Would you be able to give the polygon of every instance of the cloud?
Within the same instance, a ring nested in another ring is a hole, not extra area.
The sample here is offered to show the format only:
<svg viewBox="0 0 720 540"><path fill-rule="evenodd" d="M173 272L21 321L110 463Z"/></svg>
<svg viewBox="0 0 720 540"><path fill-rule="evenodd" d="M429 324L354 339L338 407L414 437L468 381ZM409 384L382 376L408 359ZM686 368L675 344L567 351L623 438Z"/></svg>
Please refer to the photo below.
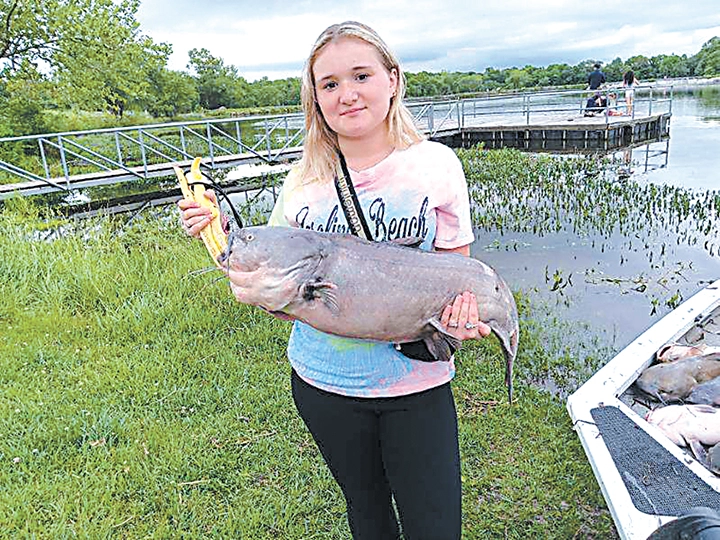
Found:
<svg viewBox="0 0 720 540"><path fill-rule="evenodd" d="M720 13L716 0L670 1L659 3L655 0L608 0L596 7L567 0L496 2L491 3L426 0L371 0L360 3L346 0L298 0L291 3L279 0L258 2L227 0L207 0L200 6L191 0L143 0L138 13L141 30L157 41L174 45L170 65L172 69L185 70L188 50L203 47L229 64L236 66L246 78L298 76L315 39L328 25L350 19L364 22L376 29L398 55L406 71L482 71L488 67L502 68L527 65L543 66L553 63L576 64L589 58L610 62L617 57L625 59L635 55L695 54L708 39L720 33Z"/></svg>

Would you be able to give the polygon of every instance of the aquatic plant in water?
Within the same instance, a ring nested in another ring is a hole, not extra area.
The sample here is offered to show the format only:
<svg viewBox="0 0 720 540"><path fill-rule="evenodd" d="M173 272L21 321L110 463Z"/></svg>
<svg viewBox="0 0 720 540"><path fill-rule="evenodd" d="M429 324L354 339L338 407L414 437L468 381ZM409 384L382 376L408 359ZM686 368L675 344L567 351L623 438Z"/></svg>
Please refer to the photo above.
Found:
<svg viewBox="0 0 720 540"><path fill-rule="evenodd" d="M540 236L552 232L562 231L608 238L617 233L627 237L629 247L631 239L649 241L667 237L668 230L677 233L676 243L694 244L707 241L707 250L718 251L718 223L720 219L720 193L715 191L697 192L668 185L640 184L631 180L621 182L595 173L599 158L574 158L524 154L515 150L484 151L476 150L460 150L471 190L474 224L481 228L533 233Z"/></svg>
<svg viewBox="0 0 720 540"><path fill-rule="evenodd" d="M612 175L599 173L606 165L600 157L564 157L521 153L511 149L484 151L477 149L459 151L469 183L472 202L472 216L475 226L483 230L504 233L526 233L539 237L559 233L570 235L586 242L603 253L610 244L619 252L621 266L630 253L643 253L649 267L660 271L665 277L655 278L666 289L688 269L691 263L675 260L677 247L686 246L704 249L711 258L720 252L720 194L716 191L696 191L668 185L641 184L632 180L620 181ZM598 276L591 268L586 274L589 282L600 280L632 283L631 288L637 292L646 292L648 277L641 275L632 277ZM556 269L553 276L545 279L551 289L562 292L569 278L561 276ZM676 305L683 296L677 291L671 291L665 305Z"/></svg>

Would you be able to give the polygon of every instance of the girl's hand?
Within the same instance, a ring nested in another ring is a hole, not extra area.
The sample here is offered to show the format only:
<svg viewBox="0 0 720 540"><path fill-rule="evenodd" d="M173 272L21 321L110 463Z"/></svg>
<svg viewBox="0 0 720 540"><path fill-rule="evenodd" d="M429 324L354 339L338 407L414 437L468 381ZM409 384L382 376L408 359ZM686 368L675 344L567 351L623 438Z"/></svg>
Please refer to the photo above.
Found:
<svg viewBox="0 0 720 540"><path fill-rule="evenodd" d="M441 317L441 323L450 334L460 340L473 339L478 339L486 336L490 334L491 328L479 320L478 307L475 295L469 291L465 291L462 295L458 295L451 304L445 307Z"/></svg>
<svg viewBox="0 0 720 540"><path fill-rule="evenodd" d="M206 227L210 222L212 218L212 212L209 208L201 207L199 203L192 201L183 198L177 202L180 212L181 224L186 233L191 236L196 238L200 238L200 231ZM213 190L206 190L203 195L217 205L217 199Z"/></svg>

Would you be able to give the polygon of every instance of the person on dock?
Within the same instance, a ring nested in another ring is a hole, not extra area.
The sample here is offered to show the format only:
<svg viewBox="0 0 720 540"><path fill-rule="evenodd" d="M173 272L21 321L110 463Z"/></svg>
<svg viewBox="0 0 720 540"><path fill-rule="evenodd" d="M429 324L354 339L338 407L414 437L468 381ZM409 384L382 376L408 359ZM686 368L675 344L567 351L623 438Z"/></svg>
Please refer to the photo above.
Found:
<svg viewBox="0 0 720 540"><path fill-rule="evenodd" d="M635 89L639 84L639 82L635 76L634 72L632 70L628 70L623 77L623 87L625 91L626 114L632 116L633 112L633 105Z"/></svg>
<svg viewBox="0 0 720 540"><path fill-rule="evenodd" d="M607 99L598 92L596 92L592 97L588 98L585 108L584 116L589 117L595 116L601 113L606 109L607 105Z"/></svg>
<svg viewBox="0 0 720 540"><path fill-rule="evenodd" d="M622 116L623 114L622 112L618 111L617 106L617 94L614 90L607 93L607 116Z"/></svg>
<svg viewBox="0 0 720 540"><path fill-rule="evenodd" d="M594 70L588 74L587 81L589 90L596 90L600 88L606 81L606 77L604 73L600 70L602 64L598 63L594 63Z"/></svg>
<svg viewBox="0 0 720 540"><path fill-rule="evenodd" d="M457 414L450 385L455 373L454 362L434 362L398 349L391 343L360 341L325 334L299 321L294 321L287 352L291 366L290 380L295 404L346 500L348 521L354 540L398 539L402 531L406 538L455 540L461 538L461 485ZM424 139L402 101L406 80L395 56L373 29L355 21L329 26L318 38L303 69L301 94L306 130L303 157L286 178L268 224L349 233L335 185L336 171L344 158L357 194L359 210L372 217L372 232L378 241L413 235L424 239L422 248L468 255L474 239L466 178L456 154L444 145ZM476 298L467 292L455 298L440 315L442 327L460 340L486 337L491 329L479 320ZM184 229L195 238L209 222L209 210L183 200L179 204ZM253 275L232 269L228 273L234 295L239 302L252 286ZM412 224L396 229L389 224Z"/></svg>

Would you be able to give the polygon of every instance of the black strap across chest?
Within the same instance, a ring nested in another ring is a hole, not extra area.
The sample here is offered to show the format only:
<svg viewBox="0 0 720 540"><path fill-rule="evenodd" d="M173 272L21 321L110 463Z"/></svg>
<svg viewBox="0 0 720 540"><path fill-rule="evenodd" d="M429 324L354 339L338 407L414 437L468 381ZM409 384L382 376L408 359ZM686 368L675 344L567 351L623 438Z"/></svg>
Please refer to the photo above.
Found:
<svg viewBox="0 0 720 540"><path fill-rule="evenodd" d="M361 207L351 179L344 155L338 150L339 161L335 176L335 185L342 208L347 222L352 234L370 241L373 240L369 227Z"/></svg>

